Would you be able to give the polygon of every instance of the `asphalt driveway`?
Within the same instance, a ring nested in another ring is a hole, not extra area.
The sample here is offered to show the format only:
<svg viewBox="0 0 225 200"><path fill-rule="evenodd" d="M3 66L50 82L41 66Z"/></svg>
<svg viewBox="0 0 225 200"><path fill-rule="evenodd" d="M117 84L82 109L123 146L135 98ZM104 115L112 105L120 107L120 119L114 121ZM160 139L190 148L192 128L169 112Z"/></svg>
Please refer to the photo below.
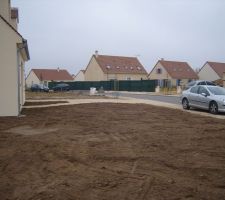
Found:
<svg viewBox="0 0 225 200"><path fill-rule="evenodd" d="M122 97L128 97L140 99L149 100L159 101L162 102L169 103L177 105L179 104L180 106L180 97L178 96L172 96L172 95L170 96L166 95L168 96L162 95L145 94L147 93L141 94L128 93L120 92L111 92L113 93L108 93L113 96L115 96L116 95Z"/></svg>

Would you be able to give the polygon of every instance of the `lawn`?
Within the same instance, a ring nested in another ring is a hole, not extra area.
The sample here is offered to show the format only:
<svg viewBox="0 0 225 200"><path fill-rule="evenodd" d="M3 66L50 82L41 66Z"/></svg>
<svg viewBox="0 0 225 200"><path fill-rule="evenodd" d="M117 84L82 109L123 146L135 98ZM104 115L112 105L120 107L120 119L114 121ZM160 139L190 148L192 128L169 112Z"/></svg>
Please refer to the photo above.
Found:
<svg viewBox="0 0 225 200"><path fill-rule="evenodd" d="M0 118L0 200L7 200L62 200L73 199L90 200L142 200L146 199L163 200L187 200L198 199L219 200L225 198L225 121L191 114L175 109L169 109L139 104L125 104L96 103L92 104L85 104L43 108L23 109L23 117L18 118L14 117Z"/></svg>

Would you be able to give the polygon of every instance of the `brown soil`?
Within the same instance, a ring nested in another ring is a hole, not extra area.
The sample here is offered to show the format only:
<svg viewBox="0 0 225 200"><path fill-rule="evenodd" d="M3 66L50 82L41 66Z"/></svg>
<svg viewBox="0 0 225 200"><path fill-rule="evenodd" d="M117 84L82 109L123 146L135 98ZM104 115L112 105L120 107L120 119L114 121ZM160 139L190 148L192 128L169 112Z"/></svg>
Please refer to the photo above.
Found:
<svg viewBox="0 0 225 200"><path fill-rule="evenodd" d="M110 98L103 95L97 96L99 95L94 96L90 96L88 91L71 91L67 92L48 92L50 93L42 92L26 92L26 99L29 100L49 99L89 99Z"/></svg>
<svg viewBox="0 0 225 200"><path fill-rule="evenodd" d="M57 104L64 103L68 103L68 101L47 101L41 102L43 101L40 101L36 102L25 102L24 106L28 106L43 105Z"/></svg>
<svg viewBox="0 0 225 200"><path fill-rule="evenodd" d="M168 109L145 105L113 104L105 103L103 104L91 104L43 108L27 109L23 110L24 117L16 118L17 117L0 118L0 200L7 200L65 200L69 199L96 200L154 200L190 200L195 199L222 200L225 196L225 121L191 114L176 110Z"/></svg>

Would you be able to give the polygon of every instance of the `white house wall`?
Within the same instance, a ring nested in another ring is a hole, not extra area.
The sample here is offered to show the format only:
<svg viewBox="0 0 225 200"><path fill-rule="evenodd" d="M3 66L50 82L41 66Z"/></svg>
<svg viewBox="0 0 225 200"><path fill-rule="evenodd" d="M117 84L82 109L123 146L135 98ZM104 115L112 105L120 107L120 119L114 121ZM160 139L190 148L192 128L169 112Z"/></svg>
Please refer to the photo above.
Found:
<svg viewBox="0 0 225 200"><path fill-rule="evenodd" d="M76 74L75 81L85 81L85 77L84 72L80 71L77 75Z"/></svg>
<svg viewBox="0 0 225 200"><path fill-rule="evenodd" d="M22 39L1 19L0 20L0 54L0 90L1 94L0 99L0 116L14 116L18 115L19 111L18 110L18 76L17 53L17 43L21 43Z"/></svg>
<svg viewBox="0 0 225 200"><path fill-rule="evenodd" d="M220 78L216 72L212 69L208 63L206 63L202 68L198 74L200 80L204 80L213 81L220 79Z"/></svg>
<svg viewBox="0 0 225 200"><path fill-rule="evenodd" d="M5 19L10 23L11 21L11 10L10 6L11 7L9 3L11 1L7 0L0 0L0 13L4 18Z"/></svg>
<svg viewBox="0 0 225 200"><path fill-rule="evenodd" d="M99 81L106 80L107 78L105 74L103 72L99 65L94 57L92 57L85 72L85 81Z"/></svg>
<svg viewBox="0 0 225 200"><path fill-rule="evenodd" d="M171 79L170 75L168 73L160 62L159 61L148 76L149 79L152 80L158 80ZM157 72L158 69L161 69L161 73L159 75Z"/></svg>
<svg viewBox="0 0 225 200"><path fill-rule="evenodd" d="M31 70L26 79L26 87L29 88L34 84L40 84L40 81L34 72Z"/></svg>

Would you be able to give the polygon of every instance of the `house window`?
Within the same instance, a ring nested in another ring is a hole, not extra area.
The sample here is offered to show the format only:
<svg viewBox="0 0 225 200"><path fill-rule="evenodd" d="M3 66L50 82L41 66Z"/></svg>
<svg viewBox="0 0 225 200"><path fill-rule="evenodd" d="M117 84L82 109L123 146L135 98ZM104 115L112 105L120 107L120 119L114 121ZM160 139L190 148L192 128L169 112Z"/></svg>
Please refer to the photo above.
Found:
<svg viewBox="0 0 225 200"><path fill-rule="evenodd" d="M163 73L162 72L162 70L163 69L160 68L156 69L156 73L159 74Z"/></svg>
<svg viewBox="0 0 225 200"><path fill-rule="evenodd" d="M181 80L179 79L177 79L177 86L180 86L181 84Z"/></svg>
<svg viewBox="0 0 225 200"><path fill-rule="evenodd" d="M126 77L126 80L131 80L131 77Z"/></svg>

